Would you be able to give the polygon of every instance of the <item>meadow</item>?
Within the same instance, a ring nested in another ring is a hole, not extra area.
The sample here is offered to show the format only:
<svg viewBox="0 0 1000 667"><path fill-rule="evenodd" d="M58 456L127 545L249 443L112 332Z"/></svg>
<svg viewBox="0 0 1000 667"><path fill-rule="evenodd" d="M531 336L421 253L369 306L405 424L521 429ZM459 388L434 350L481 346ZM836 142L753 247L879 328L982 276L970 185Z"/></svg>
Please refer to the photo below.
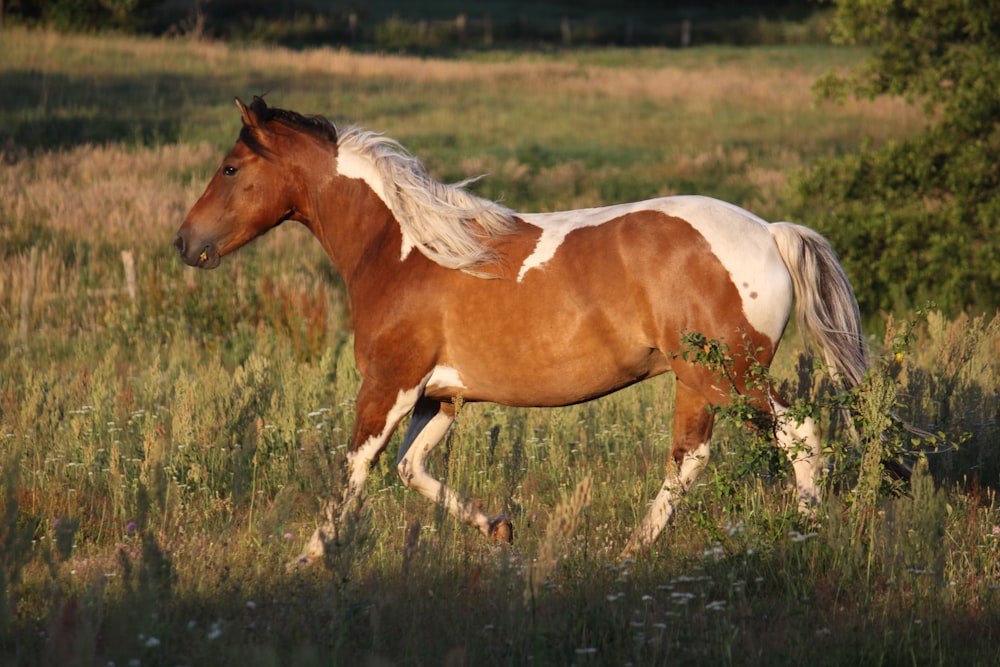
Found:
<svg viewBox="0 0 1000 667"><path fill-rule="evenodd" d="M68 35L0 29L0 541L0 665L674 665L993 665L1000 659L1000 435L997 431L1000 319L991 313L947 317L936 311L865 315L877 369L854 397L860 443L843 426L829 384L805 357L798 336L788 334L773 372L785 392L821 417L830 464L825 503L814 523L798 517L785 463L761 436L723 414L713 442L713 460L659 544L634 562L617 556L660 483L671 437L672 378L655 379L594 403L547 411L464 404L453 432L431 460L431 472L514 520L515 545L491 544L400 484L393 465L398 435L369 477L367 499L321 567L287 572L328 498L339 496L358 380L351 348L351 315L340 279L313 238L287 224L205 273L183 266L171 245L173 234L239 132L233 97L267 93L268 103L382 131L419 155L433 175L448 182L487 172L475 190L519 210L559 210L679 193L707 194L738 203L769 219L784 219L789 181L817 158L908 136L924 125L920 112L894 100L816 105L809 87L828 67L849 67L865 56L863 50L818 46L477 52L442 60L317 48L299 51L192 41ZM901 452L915 465L911 484L886 479L879 460ZM935 437L919 440L885 418L891 409Z"/></svg>

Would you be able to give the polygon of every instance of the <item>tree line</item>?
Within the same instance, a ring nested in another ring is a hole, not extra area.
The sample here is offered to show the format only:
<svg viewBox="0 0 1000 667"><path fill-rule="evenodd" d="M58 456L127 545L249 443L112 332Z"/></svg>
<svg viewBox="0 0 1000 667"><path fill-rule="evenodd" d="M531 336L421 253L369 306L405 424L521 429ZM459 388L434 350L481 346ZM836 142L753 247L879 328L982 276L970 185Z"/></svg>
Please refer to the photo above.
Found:
<svg viewBox="0 0 1000 667"><path fill-rule="evenodd" d="M857 153L820 161L799 179L796 186L797 214L828 236L841 253L865 312L898 311L931 301L947 312L1000 308L1000 29L1000 4L992 0L968 0L960 4L945 0L837 0L832 35L837 42L873 44L873 57L846 75L831 73L816 83L817 95L824 99L841 99L848 95L871 99L887 95L901 96L924 109L929 121L924 131L910 139L878 147L863 145Z"/></svg>

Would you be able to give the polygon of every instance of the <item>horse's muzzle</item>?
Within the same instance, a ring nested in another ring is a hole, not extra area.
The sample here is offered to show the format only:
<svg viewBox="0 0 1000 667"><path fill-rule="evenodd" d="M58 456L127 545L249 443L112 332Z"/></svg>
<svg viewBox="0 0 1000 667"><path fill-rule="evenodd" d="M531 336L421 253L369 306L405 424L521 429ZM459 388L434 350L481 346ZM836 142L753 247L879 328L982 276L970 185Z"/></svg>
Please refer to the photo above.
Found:
<svg viewBox="0 0 1000 667"><path fill-rule="evenodd" d="M179 232L176 236L173 243L184 262L190 266L208 269L216 268L221 263L221 257L215 244L211 243L203 246L195 245L190 244L183 232Z"/></svg>

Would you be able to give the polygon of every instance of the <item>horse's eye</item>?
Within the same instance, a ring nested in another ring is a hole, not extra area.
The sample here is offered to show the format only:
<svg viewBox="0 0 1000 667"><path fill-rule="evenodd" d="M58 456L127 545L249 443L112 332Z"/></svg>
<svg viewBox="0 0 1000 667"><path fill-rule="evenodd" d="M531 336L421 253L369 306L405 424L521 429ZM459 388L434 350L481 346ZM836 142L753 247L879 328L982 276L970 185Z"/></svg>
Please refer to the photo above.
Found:
<svg viewBox="0 0 1000 667"><path fill-rule="evenodd" d="M236 175L238 171L237 167L227 165L223 169L223 174L228 177L231 177Z"/></svg>

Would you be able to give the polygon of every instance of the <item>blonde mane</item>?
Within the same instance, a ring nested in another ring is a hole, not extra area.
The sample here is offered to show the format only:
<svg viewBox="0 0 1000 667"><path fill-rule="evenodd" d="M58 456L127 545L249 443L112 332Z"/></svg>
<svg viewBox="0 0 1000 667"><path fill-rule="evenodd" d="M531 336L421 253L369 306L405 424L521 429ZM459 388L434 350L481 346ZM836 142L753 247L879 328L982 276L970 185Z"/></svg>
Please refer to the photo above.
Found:
<svg viewBox="0 0 1000 667"><path fill-rule="evenodd" d="M477 179L470 179L454 184L444 184L430 177L418 158L411 155L396 141L374 132L355 127L339 131L338 148L353 151L370 161L383 186L382 194L401 227L405 242L409 242L428 258L442 266L481 276L492 275L479 270L496 261L496 252L485 242L490 239L512 233L516 225L513 212L493 201L479 197L465 190L464 186Z"/></svg>

